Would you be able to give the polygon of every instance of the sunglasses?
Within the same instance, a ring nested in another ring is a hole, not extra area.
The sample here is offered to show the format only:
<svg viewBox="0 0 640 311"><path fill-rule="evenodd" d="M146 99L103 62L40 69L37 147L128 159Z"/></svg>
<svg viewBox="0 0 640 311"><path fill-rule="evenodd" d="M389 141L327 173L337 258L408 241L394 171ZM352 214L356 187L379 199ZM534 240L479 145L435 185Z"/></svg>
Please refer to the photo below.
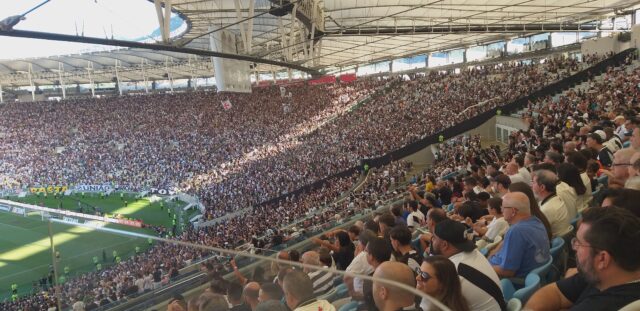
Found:
<svg viewBox="0 0 640 311"><path fill-rule="evenodd" d="M432 276L427 272L420 270L420 268L416 268L415 271L418 276L420 276L420 277L423 282L427 282Z"/></svg>

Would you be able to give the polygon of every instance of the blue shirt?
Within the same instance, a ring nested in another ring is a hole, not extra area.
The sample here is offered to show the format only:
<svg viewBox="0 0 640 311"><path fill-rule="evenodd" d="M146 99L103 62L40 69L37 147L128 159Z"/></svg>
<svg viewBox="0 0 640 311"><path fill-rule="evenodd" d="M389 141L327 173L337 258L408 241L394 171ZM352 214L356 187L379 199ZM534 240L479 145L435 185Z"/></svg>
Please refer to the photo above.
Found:
<svg viewBox="0 0 640 311"><path fill-rule="evenodd" d="M511 226L507 232L504 239L503 245L499 252L489 259L490 263L503 269L508 270L515 271L515 277L520 277L524 278L530 271L548 262L550 254L549 250L550 244L545 228L541 221L536 217L532 216Z"/></svg>

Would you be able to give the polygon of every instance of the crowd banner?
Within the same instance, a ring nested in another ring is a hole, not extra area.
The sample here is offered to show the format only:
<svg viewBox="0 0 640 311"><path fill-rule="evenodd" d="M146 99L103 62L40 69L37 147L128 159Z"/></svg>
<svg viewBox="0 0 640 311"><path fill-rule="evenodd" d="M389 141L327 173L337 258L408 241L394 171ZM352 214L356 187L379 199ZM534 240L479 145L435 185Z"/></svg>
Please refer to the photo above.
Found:
<svg viewBox="0 0 640 311"><path fill-rule="evenodd" d="M68 190L68 186L62 186L58 185L54 186L50 185L51 186L38 186L30 187L29 190L30 193L58 193L65 192Z"/></svg>
<svg viewBox="0 0 640 311"><path fill-rule="evenodd" d="M311 85L318 85L322 84L335 83L336 81L336 77L333 75L327 75L329 76L325 76L312 80L308 81L308 84Z"/></svg>
<svg viewBox="0 0 640 311"><path fill-rule="evenodd" d="M111 185L110 184L94 185L87 185L81 184L83 185L77 185L75 188L76 191L81 192L107 192L115 188Z"/></svg>
<svg viewBox="0 0 640 311"><path fill-rule="evenodd" d="M340 81L341 82L346 83L354 81L358 80L357 79L357 77L355 73L350 73L352 74L344 74L339 76L338 78Z"/></svg>

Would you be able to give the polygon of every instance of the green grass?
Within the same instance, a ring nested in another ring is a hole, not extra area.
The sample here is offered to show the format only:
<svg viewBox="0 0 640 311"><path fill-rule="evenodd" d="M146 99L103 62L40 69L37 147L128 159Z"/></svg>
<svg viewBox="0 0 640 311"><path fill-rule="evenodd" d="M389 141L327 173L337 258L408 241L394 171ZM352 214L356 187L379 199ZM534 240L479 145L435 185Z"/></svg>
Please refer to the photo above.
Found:
<svg viewBox="0 0 640 311"><path fill-rule="evenodd" d="M52 261L48 230L48 222L42 220L39 215L25 217L8 213L0 213L0 299L10 296L10 284L17 283L21 294L31 292L32 282L38 280L48 273ZM103 268L114 263L112 253L115 249L123 260L135 254L136 245L143 250L149 247L147 241L139 238L130 238L120 235L87 229L82 227L53 223L52 228L56 249L61 254L58 262L59 274L63 274L63 269L66 265L71 269L70 277L96 269L91 258L97 256ZM147 199L136 199L132 197L125 197L122 201L119 195L112 195L105 198L87 194L86 196L76 195L71 197L55 198L51 195L47 196L31 196L24 198L10 198L14 201L57 208L62 204L62 208L79 212L78 201L83 204L85 213L90 213L88 206L96 206L109 215L117 213L129 218L141 219L145 224L161 225L171 227L174 210L178 212L186 222L195 212L182 213L181 208L186 204L182 202L172 203L165 203L162 211L158 202L152 203ZM151 229L144 229L112 224L106 226L116 229L156 235ZM103 263L103 249L106 253L107 261ZM168 208L173 209L171 218L167 212ZM124 199L128 202L125 208Z"/></svg>

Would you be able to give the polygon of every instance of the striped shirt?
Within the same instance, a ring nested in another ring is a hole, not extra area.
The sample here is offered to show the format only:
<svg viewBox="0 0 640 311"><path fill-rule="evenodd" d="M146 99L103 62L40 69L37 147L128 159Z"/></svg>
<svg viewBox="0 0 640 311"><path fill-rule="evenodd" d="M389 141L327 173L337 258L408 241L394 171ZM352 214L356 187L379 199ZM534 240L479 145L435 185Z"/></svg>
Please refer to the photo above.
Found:
<svg viewBox="0 0 640 311"><path fill-rule="evenodd" d="M310 272L308 275L313 284L314 294L317 296L325 293L333 287L333 283L334 275L329 272L318 270ZM329 267L324 266L325 269Z"/></svg>

